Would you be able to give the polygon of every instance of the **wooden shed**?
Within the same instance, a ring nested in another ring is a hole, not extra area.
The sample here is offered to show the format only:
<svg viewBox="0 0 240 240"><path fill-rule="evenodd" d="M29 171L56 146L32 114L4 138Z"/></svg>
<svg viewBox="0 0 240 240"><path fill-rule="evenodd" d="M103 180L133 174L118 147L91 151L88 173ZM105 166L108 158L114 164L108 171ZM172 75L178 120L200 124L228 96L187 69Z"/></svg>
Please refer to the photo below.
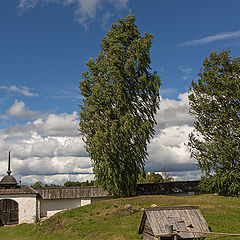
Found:
<svg viewBox="0 0 240 240"><path fill-rule="evenodd" d="M188 239L201 238L206 236L201 232L209 232L208 226L202 214L197 206L179 206L175 207L157 207L145 209L142 218L138 234L143 234L144 240L163 239ZM169 231L169 227L172 231Z"/></svg>

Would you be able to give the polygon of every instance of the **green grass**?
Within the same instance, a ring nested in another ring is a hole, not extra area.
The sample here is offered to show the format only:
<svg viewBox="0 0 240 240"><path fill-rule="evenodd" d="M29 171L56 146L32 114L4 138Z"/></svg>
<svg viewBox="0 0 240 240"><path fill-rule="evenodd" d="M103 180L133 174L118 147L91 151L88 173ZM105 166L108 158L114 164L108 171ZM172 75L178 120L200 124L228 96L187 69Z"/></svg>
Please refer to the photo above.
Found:
<svg viewBox="0 0 240 240"><path fill-rule="evenodd" d="M22 224L17 226L5 227L0 228L0 239L7 240L13 239L16 240L26 240L35 239L42 240L55 239L59 240L66 239L82 239L86 240L99 239L103 240L107 239L122 240L142 239L142 235L138 235L138 230L142 215L142 208L147 208L154 204L158 206L174 206L195 205L199 206L208 224L214 232L240 233L240 198L225 197L212 195L204 195L189 197L178 197L157 195L159 196L147 196L128 198L116 199L95 203L79 208L74 209L57 214L41 223L35 224ZM118 211L127 204L131 204L132 210L130 215L123 211ZM222 237L225 239L240 239L240 237ZM211 239L223 238L220 236L210 236Z"/></svg>

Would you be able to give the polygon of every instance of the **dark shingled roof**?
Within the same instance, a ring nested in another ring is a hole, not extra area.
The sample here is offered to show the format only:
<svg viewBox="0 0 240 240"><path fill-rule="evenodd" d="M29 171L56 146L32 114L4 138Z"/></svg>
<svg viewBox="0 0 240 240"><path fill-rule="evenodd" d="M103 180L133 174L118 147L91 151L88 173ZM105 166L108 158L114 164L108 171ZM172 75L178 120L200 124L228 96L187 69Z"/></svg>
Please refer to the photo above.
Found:
<svg viewBox="0 0 240 240"><path fill-rule="evenodd" d="M1 181L0 182L0 186L5 186L5 185L9 186L7 185L12 186L17 186L17 182L15 178L11 175L6 175L8 176L3 177Z"/></svg>
<svg viewBox="0 0 240 240"><path fill-rule="evenodd" d="M146 223L151 229L153 236L157 237L166 234L166 225L173 225L173 229L178 230L183 230L199 232L209 232L208 226L202 214L197 206L179 206L177 207L158 207L145 209L143 214L142 219L139 230L139 234L144 233ZM184 238L186 239L205 237L205 235L200 233L178 232L177 237L181 239Z"/></svg>
<svg viewBox="0 0 240 240"><path fill-rule="evenodd" d="M37 191L32 188L28 186L22 186L24 185L20 186L16 188L1 188L0 186L0 195L8 195L23 194L33 194L37 195L38 193Z"/></svg>
<svg viewBox="0 0 240 240"><path fill-rule="evenodd" d="M35 190L41 195L42 199L66 199L85 198L91 198L108 197L108 192L104 190L100 187L87 186L81 187L53 187L39 188Z"/></svg>

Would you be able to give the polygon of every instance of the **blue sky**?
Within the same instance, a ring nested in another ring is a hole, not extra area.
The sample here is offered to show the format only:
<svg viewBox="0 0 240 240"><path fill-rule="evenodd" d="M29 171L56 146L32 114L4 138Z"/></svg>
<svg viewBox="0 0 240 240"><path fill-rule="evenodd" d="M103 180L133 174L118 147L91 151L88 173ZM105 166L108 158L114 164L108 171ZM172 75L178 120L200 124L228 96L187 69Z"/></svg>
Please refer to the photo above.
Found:
<svg viewBox="0 0 240 240"><path fill-rule="evenodd" d="M81 100L78 91L78 84L81 79L81 73L86 71L86 63L90 57L95 58L99 52L102 38L106 35L112 22L116 22L118 18L125 17L131 12L136 15L136 23L141 33L152 33L154 37L151 53L152 69L157 71L161 75L162 83L160 92L162 97L161 109L157 116L156 135L149 147L150 156L146 164L148 171L160 171L165 166L176 179L192 179L201 177L198 171L196 175L196 164L184 148L184 144L187 140L187 136L192 129L193 120L188 114L187 92L191 81L196 79L204 58L208 56L210 52L230 48L233 57L239 57L240 45L240 17L239 12L240 2L236 0L204 0L200 1L180 0L69 0L2 0L0 4L0 70L0 177L5 174L7 155L9 148L13 153L13 169L17 177L28 183L38 180L49 183L54 182L63 182L67 180L84 180L92 178L90 162L77 131L78 119L78 104Z"/></svg>

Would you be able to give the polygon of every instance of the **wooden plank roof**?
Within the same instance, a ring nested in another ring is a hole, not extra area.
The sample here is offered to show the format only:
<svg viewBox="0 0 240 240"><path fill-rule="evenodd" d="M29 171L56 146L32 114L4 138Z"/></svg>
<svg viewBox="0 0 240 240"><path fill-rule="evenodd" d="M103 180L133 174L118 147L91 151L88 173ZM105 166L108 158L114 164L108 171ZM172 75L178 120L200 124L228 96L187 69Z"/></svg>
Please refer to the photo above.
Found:
<svg viewBox="0 0 240 240"><path fill-rule="evenodd" d="M92 198L107 197L109 196L107 191L103 190L103 188L99 187L90 186L86 186L82 187L53 187L39 188L35 190L41 195L42 199L66 199L85 198Z"/></svg>
<svg viewBox="0 0 240 240"><path fill-rule="evenodd" d="M201 232L209 232L208 226L202 214L197 206L179 206L177 207L158 207L145 209L143 215L139 230L139 234L143 233L145 222L147 218L153 231L154 236L160 236L167 233L165 229L166 225L173 225L174 230L185 230ZM181 238L196 238L203 237L205 234L198 233L178 232L178 236Z"/></svg>
<svg viewBox="0 0 240 240"><path fill-rule="evenodd" d="M0 195L8 195L29 194L33 194L37 195L38 193L37 191L32 188L28 186L20 185L22 186L20 186L16 188L0 188Z"/></svg>

